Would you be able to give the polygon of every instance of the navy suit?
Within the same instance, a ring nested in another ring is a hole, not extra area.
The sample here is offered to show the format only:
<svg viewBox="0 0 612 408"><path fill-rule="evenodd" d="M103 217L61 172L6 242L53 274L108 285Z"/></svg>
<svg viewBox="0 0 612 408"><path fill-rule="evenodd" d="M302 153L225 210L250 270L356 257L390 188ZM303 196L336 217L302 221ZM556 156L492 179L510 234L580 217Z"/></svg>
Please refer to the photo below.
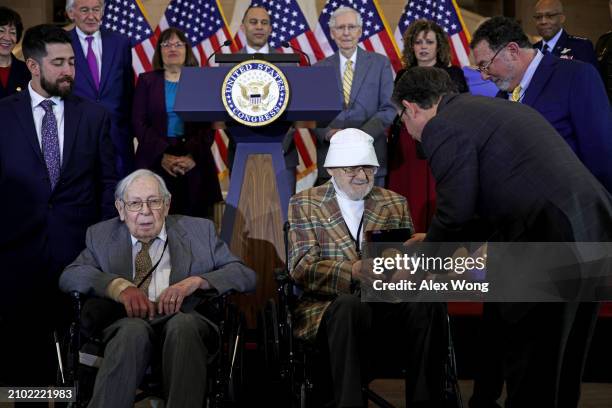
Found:
<svg viewBox="0 0 612 408"><path fill-rule="evenodd" d="M1 355L2 367L10 377L4 378L0 375L0 383L18 383L35 384L35 375L43 375L45 368L53 367L50 332L57 320L67 315L58 313L59 305L57 281L62 269L76 258L85 245L85 232L90 225L115 215L113 192L117 180L114 165L114 156L109 137L110 122L108 113L104 109L78 97L70 96L64 99L64 140L60 177L54 189L51 189L46 166L37 137L29 92L25 90L0 101L0 121L3 125L0 139L0 221L3 231L0 235L0 286L3 290L0 302L0 331L11 330L15 335L0 338L0 354L9 353L9 357ZM18 355L19 361L11 361L10 357ZM35 366L41 368L35 373L31 372ZM26 371L21 378L21 369Z"/></svg>
<svg viewBox="0 0 612 408"><path fill-rule="evenodd" d="M557 131L575 152L582 162L607 189L612 193L612 167L609 161L612 156L612 117L603 83L598 73L591 65L576 61L566 61L550 55L545 55L537 68L521 102L539 111ZM499 96L507 97L506 93L500 92Z"/></svg>
<svg viewBox="0 0 612 408"><path fill-rule="evenodd" d="M96 90L83 48L75 28L70 31L75 57L75 69L76 67L74 94L90 100L101 105L109 112L111 121L111 140L116 152L116 167L118 175L122 177L134 170L134 156L133 135L131 129L131 113L134 88L134 75L132 67L131 46L130 41L124 36L111 31L101 30L102 48L102 57L100 83L99 90Z"/></svg>
<svg viewBox="0 0 612 408"><path fill-rule="evenodd" d="M597 68L597 59L591 41L585 38L569 35L564 29L562 32L554 48L551 52L551 54L564 59L573 59L589 63ZM534 44L534 48L542 50L543 42L542 40Z"/></svg>
<svg viewBox="0 0 612 408"><path fill-rule="evenodd" d="M11 64L7 84L4 88L0 82L0 99L13 94L27 89L27 85L31 78L31 75L26 65L23 61L19 60L13 55L11 55Z"/></svg>

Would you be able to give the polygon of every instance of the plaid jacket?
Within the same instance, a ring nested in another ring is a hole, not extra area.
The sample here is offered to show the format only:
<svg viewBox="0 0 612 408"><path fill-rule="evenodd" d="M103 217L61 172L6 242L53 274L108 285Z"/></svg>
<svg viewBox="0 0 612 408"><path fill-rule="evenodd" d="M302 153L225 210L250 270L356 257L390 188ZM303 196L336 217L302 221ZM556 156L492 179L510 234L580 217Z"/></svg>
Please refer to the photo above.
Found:
<svg viewBox="0 0 612 408"><path fill-rule="evenodd" d="M341 213L333 184L329 182L323 185L298 193L291 198L289 205L289 269L292 277L304 291L295 311L295 335L306 340L314 340L324 312L335 295L342 293L351 293L351 274L352 266L359 258L352 239ZM412 222L405 198L389 190L374 187L365 200L362 231L402 228L412 228Z"/></svg>

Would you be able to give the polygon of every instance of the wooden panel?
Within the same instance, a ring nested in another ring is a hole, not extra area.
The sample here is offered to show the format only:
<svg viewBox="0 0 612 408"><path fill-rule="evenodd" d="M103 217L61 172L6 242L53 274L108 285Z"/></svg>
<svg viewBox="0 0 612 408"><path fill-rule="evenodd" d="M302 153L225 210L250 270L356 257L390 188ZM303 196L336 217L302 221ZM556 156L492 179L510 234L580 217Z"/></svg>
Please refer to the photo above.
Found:
<svg viewBox="0 0 612 408"><path fill-rule="evenodd" d="M257 273L257 288L255 294L240 297L238 302L247 315L249 326L253 327L256 321L256 311L266 303L267 299L275 296L276 286L273 273L275 268L283 266L285 261L282 231L282 215L272 162L271 156L266 154L249 155L245 168L245 175L241 190L241 194L235 220L230 248L233 253L240 258Z"/></svg>

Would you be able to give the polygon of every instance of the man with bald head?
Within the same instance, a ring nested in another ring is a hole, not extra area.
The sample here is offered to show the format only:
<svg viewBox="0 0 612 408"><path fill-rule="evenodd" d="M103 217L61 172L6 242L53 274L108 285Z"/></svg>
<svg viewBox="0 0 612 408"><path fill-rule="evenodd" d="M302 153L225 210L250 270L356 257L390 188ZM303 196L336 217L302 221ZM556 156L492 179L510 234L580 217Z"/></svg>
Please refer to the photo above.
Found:
<svg viewBox="0 0 612 408"><path fill-rule="evenodd" d="M597 68L597 62L592 43L588 39L570 35L562 28L565 21L565 17L561 1L557 0L541 0L536 3L533 16L538 34L542 36L542 40L534 44L534 48L539 49L544 54L551 53L558 57L568 59L575 59L590 63Z"/></svg>

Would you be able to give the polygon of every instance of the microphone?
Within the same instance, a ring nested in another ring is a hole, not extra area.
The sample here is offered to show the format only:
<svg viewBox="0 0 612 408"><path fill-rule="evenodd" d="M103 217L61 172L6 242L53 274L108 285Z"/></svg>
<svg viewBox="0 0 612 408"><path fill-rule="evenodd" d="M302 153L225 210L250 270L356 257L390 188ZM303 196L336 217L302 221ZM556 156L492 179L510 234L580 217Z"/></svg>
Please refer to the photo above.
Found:
<svg viewBox="0 0 612 408"><path fill-rule="evenodd" d="M289 48L290 48L295 51L304 56L305 56L309 67L310 65L311 67L311 62L309 57L308 54L297 48L292 46L288 41L284 41L281 43L282 47Z"/></svg>
<svg viewBox="0 0 612 408"><path fill-rule="evenodd" d="M208 58L206 62L206 65L210 65L209 64L210 59L220 51L221 51L222 48L226 46L230 46L232 43L232 41L228 39L229 40L227 40L217 48L214 51Z"/></svg>

